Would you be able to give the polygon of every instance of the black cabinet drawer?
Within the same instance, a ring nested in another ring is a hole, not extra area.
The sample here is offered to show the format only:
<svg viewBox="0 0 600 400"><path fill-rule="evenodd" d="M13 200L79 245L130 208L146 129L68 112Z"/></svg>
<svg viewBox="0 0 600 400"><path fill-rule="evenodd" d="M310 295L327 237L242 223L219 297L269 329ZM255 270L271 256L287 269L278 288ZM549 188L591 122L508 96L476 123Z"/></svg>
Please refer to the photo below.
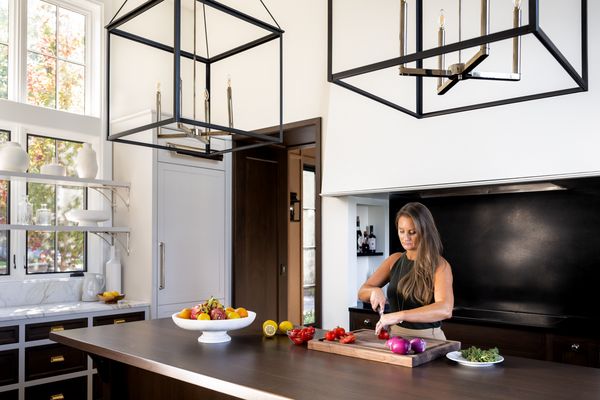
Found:
<svg viewBox="0 0 600 400"><path fill-rule="evenodd" d="M25 353L25 380L31 380L84 370L87 368L87 358L85 353L79 350L60 344L49 345L26 348Z"/></svg>
<svg viewBox="0 0 600 400"><path fill-rule="evenodd" d="M17 389L9 391L1 392L0 393L0 399L5 400L18 400L18 389Z"/></svg>
<svg viewBox="0 0 600 400"><path fill-rule="evenodd" d="M87 318L80 318L82 319L77 319L31 324L26 325L25 330L25 340L28 341L48 339L50 332L60 331L87 327Z"/></svg>
<svg viewBox="0 0 600 400"><path fill-rule="evenodd" d="M93 322L93 326L98 326L116 324L138 321L145 319L145 312L135 312L133 313L128 313L118 314L96 317L94 317Z"/></svg>
<svg viewBox="0 0 600 400"><path fill-rule="evenodd" d="M17 383L18 381L18 349L0 351L0 386ZM3 394L0 392L0 398L3 398Z"/></svg>
<svg viewBox="0 0 600 400"><path fill-rule="evenodd" d="M25 389L25 400L38 400L42 399L55 400L79 400L87 398L87 376L75 378L41 385L32 386Z"/></svg>
<svg viewBox="0 0 600 400"><path fill-rule="evenodd" d="M579 337L551 335L549 335L549 359L552 361L598 368L600 367L600 343L592 339L588 339Z"/></svg>
<svg viewBox="0 0 600 400"><path fill-rule="evenodd" d="M3 327L0 327L0 345L15 343L19 342L19 326L7 326Z"/></svg>
<svg viewBox="0 0 600 400"><path fill-rule="evenodd" d="M379 315L373 311L367 311L369 310L361 311L351 310L349 314L350 316L350 325L349 323L350 330L365 329L375 329L376 324L379 319Z"/></svg>

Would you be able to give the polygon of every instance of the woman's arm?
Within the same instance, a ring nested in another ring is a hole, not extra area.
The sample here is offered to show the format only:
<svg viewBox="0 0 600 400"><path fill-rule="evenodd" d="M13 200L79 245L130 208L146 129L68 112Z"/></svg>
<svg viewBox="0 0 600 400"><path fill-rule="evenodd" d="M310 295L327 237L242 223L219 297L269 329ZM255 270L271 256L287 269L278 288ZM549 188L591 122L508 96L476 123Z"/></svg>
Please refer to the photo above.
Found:
<svg viewBox="0 0 600 400"><path fill-rule="evenodd" d="M358 292L358 299L366 303L368 301L376 312L378 307L385 308L386 298L381 288L387 283L389 282L390 276L390 271L395 262L401 257L402 253L394 253L385 260L360 288Z"/></svg>
<svg viewBox="0 0 600 400"><path fill-rule="evenodd" d="M382 316L376 327L376 331L378 334L382 327L396 324L403 321L414 322L424 322L422 323L434 322L450 318L452 315L454 300L452 285L453 280L451 268L447 261L443 260L441 264L436 269L434 280L434 303L413 309L386 314Z"/></svg>

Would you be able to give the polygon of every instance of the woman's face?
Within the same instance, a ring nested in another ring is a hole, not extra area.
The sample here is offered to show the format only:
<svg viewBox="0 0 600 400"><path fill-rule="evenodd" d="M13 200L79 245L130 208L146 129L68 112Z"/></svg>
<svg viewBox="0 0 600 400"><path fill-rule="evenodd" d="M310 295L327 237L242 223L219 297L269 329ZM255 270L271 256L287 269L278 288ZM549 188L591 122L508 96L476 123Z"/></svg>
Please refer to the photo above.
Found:
<svg viewBox="0 0 600 400"><path fill-rule="evenodd" d="M398 235L401 243L403 247L406 251L416 251L418 247L420 238L415 228L412 218L402 215L398 220Z"/></svg>

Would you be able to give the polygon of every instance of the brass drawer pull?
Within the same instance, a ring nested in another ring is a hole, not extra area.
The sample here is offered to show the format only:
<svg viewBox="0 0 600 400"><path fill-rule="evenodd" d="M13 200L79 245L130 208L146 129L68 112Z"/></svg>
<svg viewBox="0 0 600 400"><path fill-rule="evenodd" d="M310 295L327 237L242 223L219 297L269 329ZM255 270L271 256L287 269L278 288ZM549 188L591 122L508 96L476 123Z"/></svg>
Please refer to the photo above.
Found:
<svg viewBox="0 0 600 400"><path fill-rule="evenodd" d="M50 332L55 332L64 331L64 327L61 325L56 325L58 326L53 326L50 328Z"/></svg>
<svg viewBox="0 0 600 400"><path fill-rule="evenodd" d="M50 362L52 363L63 362L65 361L65 359L63 355L59 355L57 356L53 356L50 358Z"/></svg>
<svg viewBox="0 0 600 400"><path fill-rule="evenodd" d="M577 352L579 351L580 347L581 346L577 343L575 343L570 346L570 347L572 351Z"/></svg>
<svg viewBox="0 0 600 400"><path fill-rule="evenodd" d="M115 319L114 322L114 324L119 324L124 323L127 321L124 319Z"/></svg>
<svg viewBox="0 0 600 400"><path fill-rule="evenodd" d="M50 400L64 400L64 396L61 392L60 394L55 394L50 396Z"/></svg>
<svg viewBox="0 0 600 400"><path fill-rule="evenodd" d="M364 320L363 323L366 326L371 326L371 323L372 325L370 318L369 320L368 318Z"/></svg>

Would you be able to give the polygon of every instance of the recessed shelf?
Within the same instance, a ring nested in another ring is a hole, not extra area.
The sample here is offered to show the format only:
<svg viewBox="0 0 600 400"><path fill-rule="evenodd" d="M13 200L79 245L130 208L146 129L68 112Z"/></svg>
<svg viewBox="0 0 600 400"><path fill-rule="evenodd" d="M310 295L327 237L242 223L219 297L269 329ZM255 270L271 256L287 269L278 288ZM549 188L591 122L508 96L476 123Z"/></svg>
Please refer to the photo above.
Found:
<svg viewBox="0 0 600 400"><path fill-rule="evenodd" d="M381 252L377 252L373 253L369 253L365 254L361 253L357 253L357 257L375 256L381 256L385 253Z"/></svg>
<svg viewBox="0 0 600 400"><path fill-rule="evenodd" d="M129 233L130 229L126 227L112 227L90 226L65 226L43 225L30 225L8 224L0 224L0 230L21 230L36 231L59 232L91 232L93 233L97 232L110 233Z"/></svg>

